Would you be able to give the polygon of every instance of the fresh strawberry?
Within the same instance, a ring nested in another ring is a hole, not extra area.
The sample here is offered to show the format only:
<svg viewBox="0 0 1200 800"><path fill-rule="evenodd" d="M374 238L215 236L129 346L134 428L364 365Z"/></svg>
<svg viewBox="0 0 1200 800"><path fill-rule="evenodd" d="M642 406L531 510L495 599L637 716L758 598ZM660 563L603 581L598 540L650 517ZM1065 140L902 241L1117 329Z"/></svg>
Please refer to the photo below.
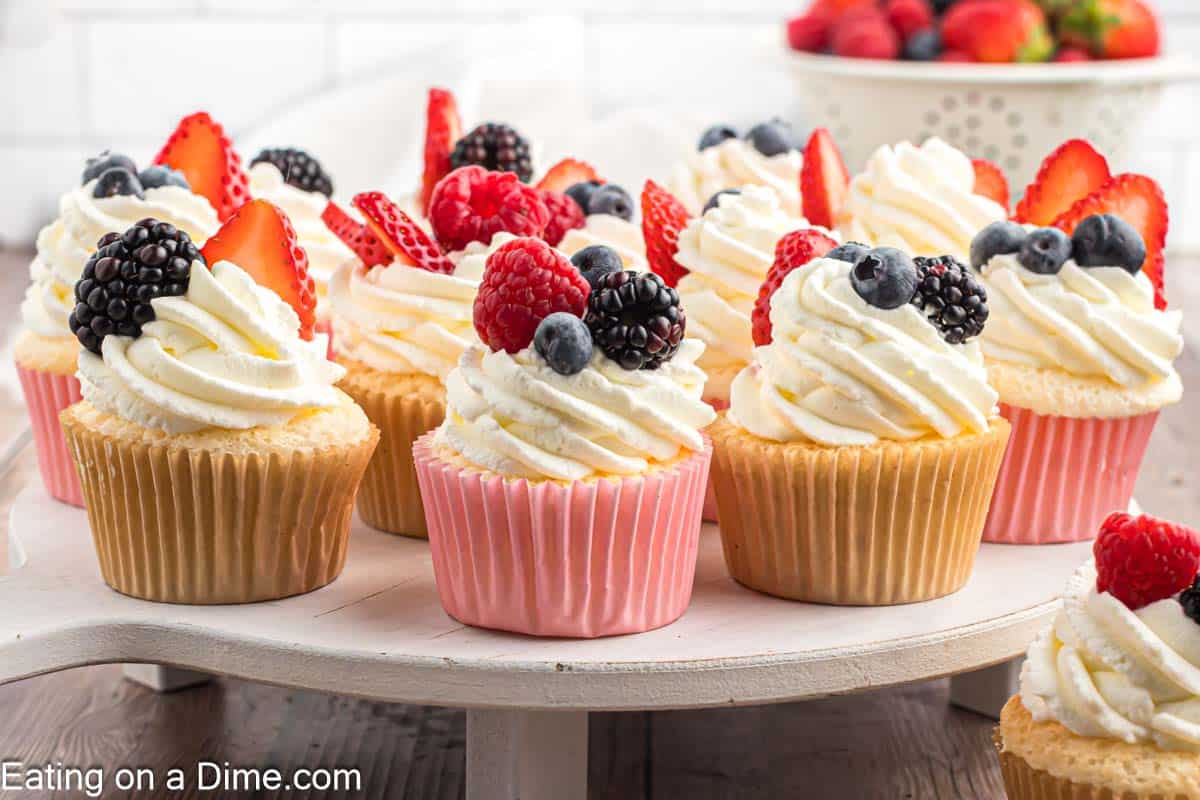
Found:
<svg viewBox="0 0 1200 800"><path fill-rule="evenodd" d="M1159 54L1161 47L1161 26L1153 10L1144 0L1077 0L1063 15L1059 24L1059 31L1065 43L1082 47L1098 58L1114 59L1151 57Z"/></svg>
<svg viewBox="0 0 1200 800"><path fill-rule="evenodd" d="M1122 512L1114 512L1104 521L1093 548L1097 573L1097 591L1111 595L1135 611L1154 602L1171 598L1192 587L1200 570L1200 534L1186 527L1145 515L1136 517Z"/></svg>
<svg viewBox="0 0 1200 800"><path fill-rule="evenodd" d="M424 169L419 204L422 213L427 214L435 185L452 170L450 157L456 143L463 135L462 124L454 95L447 89L431 88L428 93L424 150Z"/></svg>
<svg viewBox="0 0 1200 800"><path fill-rule="evenodd" d="M851 58L876 59L888 60L898 58L902 41L881 10L870 8L864 8L845 13L834 24L831 42L832 52L839 56Z"/></svg>
<svg viewBox="0 0 1200 800"><path fill-rule="evenodd" d="M786 27L787 39L790 47L795 50L803 52L819 53L824 51L829 45L832 28L832 20L825 15L814 13L808 13L793 17L787 21Z"/></svg>
<svg viewBox="0 0 1200 800"><path fill-rule="evenodd" d="M646 180L641 196L642 226L648 262L652 270L660 276L668 286L675 287L679 280L689 272L675 260L679 234L687 224L690 217L684 204L653 180Z"/></svg>
<svg viewBox="0 0 1200 800"><path fill-rule="evenodd" d="M569 230L584 227L586 221L584 213L578 202L567 195L552 191L541 191L541 197L550 215L550 219L542 233L542 238L552 246L557 246Z"/></svg>
<svg viewBox="0 0 1200 800"><path fill-rule="evenodd" d="M807 13L823 16L831 20L837 20L848 12L864 9L873 9L877 6L878 0L814 0Z"/></svg>
<svg viewBox="0 0 1200 800"><path fill-rule="evenodd" d="M1059 49L1054 58L1054 61L1060 63L1073 63L1090 61L1091 57L1087 50L1081 47L1067 46Z"/></svg>
<svg viewBox="0 0 1200 800"><path fill-rule="evenodd" d="M930 28L934 21L934 16L928 0L886 0L883 7L887 20L903 41L920 31Z"/></svg>
<svg viewBox="0 0 1200 800"><path fill-rule="evenodd" d="M937 57L937 61L949 63L973 63L977 60L971 54L963 50L953 49L946 49Z"/></svg>
<svg viewBox="0 0 1200 800"><path fill-rule="evenodd" d="M400 262L435 273L452 274L455 266L420 227L382 192L373 191L357 194L351 202L365 218L367 227Z"/></svg>
<svg viewBox="0 0 1200 800"><path fill-rule="evenodd" d="M154 164L163 165L182 172L193 191L207 198L216 211L219 219L224 223L250 196L248 179L230 139L225 134L221 125L212 120L206 112L198 112L183 118L154 160Z"/></svg>
<svg viewBox="0 0 1200 800"><path fill-rule="evenodd" d="M201 252L210 267L223 260L232 262L248 273L260 285L276 293L296 311L300 321L299 334L303 340L312 340L315 321L316 288L307 268L307 257L286 214L276 206L264 200L256 199L243 204L206 243Z"/></svg>
<svg viewBox="0 0 1200 800"><path fill-rule="evenodd" d="M329 201L321 216L327 228L354 252L367 267L390 263L393 259L392 255L384 245L364 224L357 221L333 201Z"/></svg>
<svg viewBox="0 0 1200 800"><path fill-rule="evenodd" d="M535 187L540 190L561 193L565 192L567 188L577 183L593 181L601 183L605 182L591 165L585 162L571 158L566 158L553 165L541 179Z"/></svg>
<svg viewBox="0 0 1200 800"><path fill-rule="evenodd" d="M1047 61L1054 53L1054 43L1047 26L1044 12L1031 0L971 0L957 3L948 10L942 21L943 44L947 50L961 50L969 54L976 61L992 63L1027 62Z"/></svg>
<svg viewBox="0 0 1200 800"><path fill-rule="evenodd" d="M802 229L788 234L781 238L776 247L774 261L760 290L752 312L752 336L756 347L770 344L772 340L772 326L769 318L771 298L789 273L817 258L821 257L837 246L836 242L818 231L811 229Z"/></svg>
<svg viewBox="0 0 1200 800"><path fill-rule="evenodd" d="M1073 204L1103 186L1111 177L1106 159L1084 140L1072 139L1062 144L1044 160L1035 179L1027 188L1015 212L1015 221L1042 226L1050 225Z"/></svg>
<svg viewBox="0 0 1200 800"><path fill-rule="evenodd" d="M972 161L975 173L974 192L989 198L1003 206L1007 215L1009 208L1010 193L1007 179L999 167L990 161L977 159Z"/></svg>
<svg viewBox="0 0 1200 800"><path fill-rule="evenodd" d="M1164 287L1162 269L1163 255L1169 224L1168 208L1162 190L1156 182L1147 177L1134 174L1122 174L1112 178L1102 187L1078 201L1052 223L1069 234L1087 217L1098 214L1112 214L1124 220L1138 230L1146 246L1146 258L1142 267L1156 289L1156 306L1165 308Z"/></svg>
<svg viewBox="0 0 1200 800"><path fill-rule="evenodd" d="M828 228L833 228L848 191L850 176L837 146L828 130L818 127L812 133L804 149L800 183L803 214L810 223Z"/></svg>

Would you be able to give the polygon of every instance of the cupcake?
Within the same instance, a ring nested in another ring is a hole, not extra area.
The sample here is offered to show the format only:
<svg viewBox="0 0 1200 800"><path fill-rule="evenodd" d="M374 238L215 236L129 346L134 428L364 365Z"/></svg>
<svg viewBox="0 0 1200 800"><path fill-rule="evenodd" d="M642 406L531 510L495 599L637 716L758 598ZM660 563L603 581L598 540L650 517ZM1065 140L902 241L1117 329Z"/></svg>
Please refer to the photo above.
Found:
<svg viewBox="0 0 1200 800"><path fill-rule="evenodd" d="M1200 534L1157 519L1114 513L1104 522L1095 544L1095 558L1081 567L1067 583L1063 608L1052 626L1041 633L1030 647L1021 675L1019 692L1004 707L995 737L1009 800L1109 800L1171 800L1200 796Z"/></svg>
<svg viewBox="0 0 1200 800"><path fill-rule="evenodd" d="M973 261L989 294L991 317L981 340L991 382L1000 394L1001 412L1013 425L1012 442L999 478L996 499L984 533L987 541L1030 544L1088 540L1109 511L1127 507L1159 409L1180 399L1183 387L1172 362L1182 352L1181 313L1156 308L1156 291L1161 289L1161 244L1166 225L1166 206L1153 182L1139 176L1124 176L1093 200L1083 199L1055 228L1005 222L986 227L973 242ZM1119 216L1133 212L1138 228Z"/></svg>
<svg viewBox="0 0 1200 800"><path fill-rule="evenodd" d="M564 256L538 239L520 238L507 242L490 256L474 307L474 324L482 343L470 346L447 379L447 415L441 428L419 439L414 449L439 596L448 614L467 624L542 636L592 637L644 631L670 623L683 613L690 599L711 449L701 430L713 420L713 412L701 399L705 374L695 365L704 344L684 337L686 321L677 293L654 274L619 271L598 276L594 290Z"/></svg>
<svg viewBox="0 0 1200 800"><path fill-rule="evenodd" d="M149 218L100 240L100 250L89 259L75 290L107 301L70 324L83 345L78 364L83 400L61 413L62 427L77 468L104 581L123 594L155 601L198 604L255 602L311 591L335 579L344 563L355 492L379 435L352 399L333 387L344 371L326 360L324 335L313 335L315 296L302 251L285 215L263 200L244 205L200 250L176 227Z"/></svg>
<svg viewBox="0 0 1200 800"><path fill-rule="evenodd" d="M79 485L59 427L58 414L81 397L75 374L80 346L67 321L78 304L86 306L88 297L76 298L74 291L88 257L97 250L97 241L109 231L122 230L148 216L171 224L200 244L218 228L218 217L210 200L193 190L183 172L167 167L161 154L154 164L139 170L130 157L106 151L87 161L79 186L61 196L58 217L38 233L36 256L30 266L31 282L20 308L23 326L15 346L16 365L30 415L40 470L47 492L56 499L79 506L82 502Z"/></svg>
<svg viewBox="0 0 1200 800"><path fill-rule="evenodd" d="M785 598L834 604L885 605L932 599L961 589L970 574L1010 426L995 414L996 393L988 386L977 335L982 325L983 292L951 257L913 259L897 249L848 244L827 252L829 241L813 230L788 234L764 286L753 316L760 345L732 385L731 407L709 431L714 443L713 479L726 562L733 577L750 588ZM927 315L917 288L934 274L946 288L939 309Z"/></svg>

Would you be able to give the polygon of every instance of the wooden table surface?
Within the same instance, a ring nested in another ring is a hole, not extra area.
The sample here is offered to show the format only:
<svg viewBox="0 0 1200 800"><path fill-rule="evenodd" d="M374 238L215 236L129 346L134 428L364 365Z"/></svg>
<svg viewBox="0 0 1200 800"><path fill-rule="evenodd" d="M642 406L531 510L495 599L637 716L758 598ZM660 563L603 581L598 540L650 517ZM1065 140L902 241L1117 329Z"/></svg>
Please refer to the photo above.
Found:
<svg viewBox="0 0 1200 800"><path fill-rule="evenodd" d="M199 760L281 769L345 766L360 769L362 793L329 792L287 796L401 798L408 800L458 800L464 793L464 714L450 709L378 703L225 679L175 694L159 695L122 679L119 665L75 669L0 687L0 761L148 767L162 773L175 766L191 771ZM990 743L992 721L949 706L945 680L887 690L802 703L736 709L591 714L589 782L591 798L687 798L691 800L806 796L816 786L823 798L914 798L920 800L1003 798L1003 791ZM1136 492L1145 509L1200 526L1200 478L1195 461L1200 436L1200 276L1174 286L1170 295L1183 307L1198 310L1185 324L1190 347L1178 363L1187 393L1184 402L1165 411L1154 434ZM37 470L30 447L15 439L25 425L14 374L0 368L0 535L7 535L10 502ZM18 301L26 285L27 253L0 251L0 352L7 363ZM1175 259L1172 274L1199 276L1200 261ZM73 797L79 794L24 792L21 797ZM136 797L195 797L161 790Z"/></svg>

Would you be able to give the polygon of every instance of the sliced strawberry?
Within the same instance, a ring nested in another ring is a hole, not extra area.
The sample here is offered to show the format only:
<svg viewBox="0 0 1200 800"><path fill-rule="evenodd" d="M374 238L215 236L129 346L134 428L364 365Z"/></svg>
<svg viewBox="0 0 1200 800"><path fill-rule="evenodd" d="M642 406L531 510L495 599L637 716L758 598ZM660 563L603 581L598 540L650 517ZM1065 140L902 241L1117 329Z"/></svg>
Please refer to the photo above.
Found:
<svg viewBox="0 0 1200 800"><path fill-rule="evenodd" d="M565 158L552 166L537 184L536 188L545 191L550 191L562 193L573 184L592 181L600 183L605 182L591 165L583 161L570 158Z"/></svg>
<svg viewBox="0 0 1200 800"><path fill-rule="evenodd" d="M1062 144L1044 160L1034 181L1026 188L1024 196L1017 206L1014 217L1019 222L1045 226L1050 225L1076 202L1101 188L1111 176L1106 159L1084 140L1074 139Z"/></svg>
<svg viewBox="0 0 1200 800"><path fill-rule="evenodd" d="M201 252L210 267L220 261L230 261L245 271L260 285L276 293L296 311L300 321L299 333L303 340L312 340L315 321L316 289L307 267L307 257L286 214L276 206L264 200L256 199L243 204L207 242Z"/></svg>
<svg viewBox="0 0 1200 800"><path fill-rule="evenodd" d="M1145 176L1133 174L1122 174L1112 178L1100 188L1077 202L1052 223L1069 234L1087 217L1098 214L1112 214L1124 220L1138 230L1146 246L1146 257L1142 269L1155 286L1157 302L1160 308L1166 305L1163 293L1163 255L1169 224L1168 208L1162 190L1156 182Z"/></svg>
<svg viewBox="0 0 1200 800"><path fill-rule="evenodd" d="M365 217L367 227L393 254L401 262L435 273L450 274L454 272L454 264L442 253L440 249L416 223L383 193L375 191L360 193L353 198L352 203Z"/></svg>
<svg viewBox="0 0 1200 800"><path fill-rule="evenodd" d="M367 226L357 221L333 201L329 201L321 216L322 220L331 231L356 254L367 267L390 263L393 258L392 254Z"/></svg>
<svg viewBox="0 0 1200 800"><path fill-rule="evenodd" d="M427 214L430 199L438 182L451 171L450 157L456 143L463 135L462 124L453 93L446 89L431 88L428 93L426 127L424 147L424 170L419 205L423 214Z"/></svg>
<svg viewBox="0 0 1200 800"><path fill-rule="evenodd" d="M1009 210L1010 195L1007 179L999 167L990 161L982 160L972 160L975 174L974 192L993 200L1002 206L1007 214Z"/></svg>
<svg viewBox="0 0 1200 800"><path fill-rule="evenodd" d="M800 182L803 214L810 223L828 228L833 228L848 191L850 176L840 153L829 131L823 128L817 128L812 133L804 151Z"/></svg>
<svg viewBox="0 0 1200 800"><path fill-rule="evenodd" d="M225 222L250 196L248 178L241 165L241 160L222 127L205 112L197 112L183 119L155 158L153 163L167 166L183 173L193 191L207 198L215 209L220 221Z"/></svg>
<svg viewBox="0 0 1200 800"><path fill-rule="evenodd" d="M678 244L678 237L690 218L685 206L667 190L652 180L646 180L641 196L642 228L646 246L647 259L652 270L660 276L669 286L674 287L688 271L675 260Z"/></svg>
<svg viewBox="0 0 1200 800"><path fill-rule="evenodd" d="M837 246L836 242L815 229L803 229L786 234L777 244L773 263L760 290L752 312L752 336L756 347L770 344L772 340L772 327L769 316L771 298L788 274L794 270L827 253Z"/></svg>

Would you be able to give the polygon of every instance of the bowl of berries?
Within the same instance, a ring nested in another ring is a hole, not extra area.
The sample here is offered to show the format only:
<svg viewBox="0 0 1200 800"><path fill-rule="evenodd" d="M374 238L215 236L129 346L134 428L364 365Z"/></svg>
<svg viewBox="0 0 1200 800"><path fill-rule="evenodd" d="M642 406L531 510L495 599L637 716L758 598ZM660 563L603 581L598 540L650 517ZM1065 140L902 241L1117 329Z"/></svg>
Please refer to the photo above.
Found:
<svg viewBox="0 0 1200 800"><path fill-rule="evenodd" d="M881 144L905 140L919 142L936 135L969 154L1000 164L1018 184L1031 180L1042 154L1067 138L1085 136L1118 159L1131 152L1142 122L1150 118L1168 84L1200 79L1200 67L1186 58L1162 56L1160 21L1145 0L813 0L806 10L787 22L788 62L809 124L831 130L851 163L862 163Z"/></svg>

